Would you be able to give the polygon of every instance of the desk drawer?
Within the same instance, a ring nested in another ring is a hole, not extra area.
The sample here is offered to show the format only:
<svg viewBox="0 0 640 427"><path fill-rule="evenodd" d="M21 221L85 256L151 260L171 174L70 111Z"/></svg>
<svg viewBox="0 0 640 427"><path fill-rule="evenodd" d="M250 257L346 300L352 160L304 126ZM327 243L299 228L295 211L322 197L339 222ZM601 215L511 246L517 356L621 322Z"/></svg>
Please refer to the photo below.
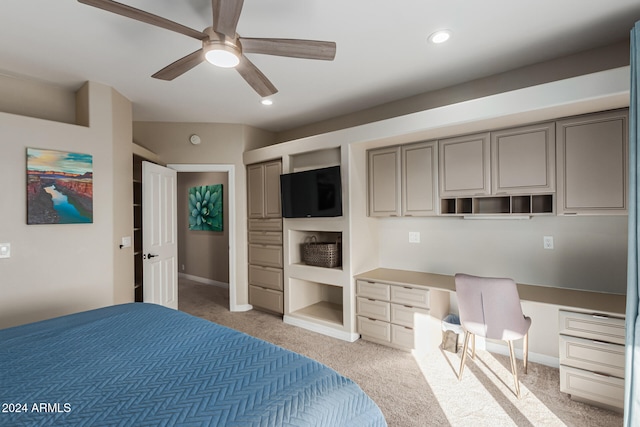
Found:
<svg viewBox="0 0 640 427"><path fill-rule="evenodd" d="M560 365L560 390L565 393L571 394L571 397L577 400L583 399L588 401L606 405L612 408L623 409L624 405L624 379L620 378L601 375L588 371Z"/></svg>
<svg viewBox="0 0 640 427"><path fill-rule="evenodd" d="M403 326L391 324L391 343L395 345L404 349L410 350L415 348L415 343L414 330Z"/></svg>
<svg viewBox="0 0 640 427"><path fill-rule="evenodd" d="M610 317L605 315L581 313L561 310L559 312L559 334L568 335L625 345L625 318Z"/></svg>
<svg viewBox="0 0 640 427"><path fill-rule="evenodd" d="M625 346L587 339L561 335L559 352L560 358L560 364L570 366L608 375L624 378L625 364Z"/></svg>
<svg viewBox="0 0 640 427"><path fill-rule="evenodd" d="M415 319L417 315L428 315L429 311L428 309L405 306L391 303L391 314L390 319L391 323L392 323L412 328L415 326Z"/></svg>
<svg viewBox="0 0 640 427"><path fill-rule="evenodd" d="M387 284L365 281L357 280L357 296L373 299L388 301L390 300L390 286Z"/></svg>
<svg viewBox="0 0 640 427"><path fill-rule="evenodd" d="M429 308L429 290L425 289L397 286L393 286L391 289L391 302L414 307L418 307Z"/></svg>
<svg viewBox="0 0 640 427"><path fill-rule="evenodd" d="M390 304L387 302L368 299L367 298L357 297L357 314L361 316L389 322L391 317L390 312Z"/></svg>
<svg viewBox="0 0 640 427"><path fill-rule="evenodd" d="M375 341L390 342L391 340L390 324L383 321L371 319L365 317L357 316L358 331L365 339L370 338Z"/></svg>

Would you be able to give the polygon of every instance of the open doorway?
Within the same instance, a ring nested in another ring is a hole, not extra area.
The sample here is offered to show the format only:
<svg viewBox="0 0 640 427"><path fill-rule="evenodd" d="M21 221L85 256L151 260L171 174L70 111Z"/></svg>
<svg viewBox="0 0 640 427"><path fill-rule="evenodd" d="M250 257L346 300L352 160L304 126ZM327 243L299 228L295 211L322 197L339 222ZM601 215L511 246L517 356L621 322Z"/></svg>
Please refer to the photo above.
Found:
<svg viewBox="0 0 640 427"><path fill-rule="evenodd" d="M225 281L218 278L226 276L229 290L229 311L241 311L243 308L236 306L236 293L235 230L236 226L235 203L235 171L233 165L177 164L169 164L167 167L178 171L178 180L183 182L181 187L179 183L178 210L183 212L185 216L178 215L179 229L186 228L188 231L188 220L186 213L188 202L188 190L191 186L217 184L213 182L203 184L223 176L227 179L223 183L223 201L226 205L224 212L223 233L213 231L212 235L207 235L208 231L199 231L193 234L190 242L180 245L178 251L184 256L179 256L178 270L192 280L196 277L205 283L221 286ZM208 276L215 269L220 269L220 259L212 262L213 251L201 248L204 252L203 257L195 257L194 262L201 265L190 268L191 261L185 262L184 271L182 268L183 260L189 260L194 250L197 250L198 245L215 246L219 257L224 259L223 264L226 260L226 273L222 276ZM223 251L226 243L226 252L223 257L219 251Z"/></svg>

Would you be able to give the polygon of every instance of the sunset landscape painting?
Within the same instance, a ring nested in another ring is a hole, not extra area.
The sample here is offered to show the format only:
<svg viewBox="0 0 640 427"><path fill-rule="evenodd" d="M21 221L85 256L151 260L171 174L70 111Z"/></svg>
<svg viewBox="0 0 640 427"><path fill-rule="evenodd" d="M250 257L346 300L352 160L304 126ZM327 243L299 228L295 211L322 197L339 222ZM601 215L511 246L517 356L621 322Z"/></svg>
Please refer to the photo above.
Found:
<svg viewBox="0 0 640 427"><path fill-rule="evenodd" d="M93 223L93 169L92 156L87 154L30 148L27 148L27 224L60 224Z"/></svg>

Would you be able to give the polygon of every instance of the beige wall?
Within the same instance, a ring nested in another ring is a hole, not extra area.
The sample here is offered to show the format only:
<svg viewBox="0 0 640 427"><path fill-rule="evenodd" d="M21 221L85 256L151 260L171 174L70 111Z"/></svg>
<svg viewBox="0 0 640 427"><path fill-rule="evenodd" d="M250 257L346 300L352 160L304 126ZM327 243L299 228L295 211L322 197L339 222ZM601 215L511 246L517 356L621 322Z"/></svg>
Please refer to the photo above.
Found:
<svg viewBox="0 0 640 427"><path fill-rule="evenodd" d="M130 249L119 250L116 245L122 235L130 235L132 230L131 205L131 168L116 172L116 163L131 161L131 104L110 87L90 82L78 92L78 105L86 108L82 115L89 127L0 112L0 180L5 183L3 208L0 218L0 241L11 243L11 258L0 260L0 328L113 304L114 300L127 301L125 289L133 289L133 254ZM26 147L42 148L85 153L93 155L94 189L94 220L92 224L26 225ZM75 116L75 102L67 104L67 114ZM51 92L46 90L41 92L44 104ZM0 78L0 86L12 83ZM34 110L39 110L43 105L35 105ZM31 95L38 90L27 90ZM37 96L32 102L39 104Z"/></svg>
<svg viewBox="0 0 640 427"><path fill-rule="evenodd" d="M179 172L177 181L178 229L178 264L179 272L185 274L209 281L225 284L229 284L229 233L228 184L227 173L213 172ZM188 191L193 186L223 184L223 231L218 232L190 230L188 218Z"/></svg>

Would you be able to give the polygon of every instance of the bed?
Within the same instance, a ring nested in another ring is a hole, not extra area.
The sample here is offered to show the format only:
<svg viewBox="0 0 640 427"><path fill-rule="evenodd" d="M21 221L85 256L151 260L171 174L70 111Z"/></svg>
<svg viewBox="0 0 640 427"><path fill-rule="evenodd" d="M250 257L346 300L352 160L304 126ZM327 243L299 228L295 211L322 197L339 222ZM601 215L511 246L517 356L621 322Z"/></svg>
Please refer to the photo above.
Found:
<svg viewBox="0 0 640 427"><path fill-rule="evenodd" d="M130 303L93 310L6 329L0 331L0 425L25 426L181 426L387 426L379 408L354 382L314 360L212 322L154 304Z"/></svg>

